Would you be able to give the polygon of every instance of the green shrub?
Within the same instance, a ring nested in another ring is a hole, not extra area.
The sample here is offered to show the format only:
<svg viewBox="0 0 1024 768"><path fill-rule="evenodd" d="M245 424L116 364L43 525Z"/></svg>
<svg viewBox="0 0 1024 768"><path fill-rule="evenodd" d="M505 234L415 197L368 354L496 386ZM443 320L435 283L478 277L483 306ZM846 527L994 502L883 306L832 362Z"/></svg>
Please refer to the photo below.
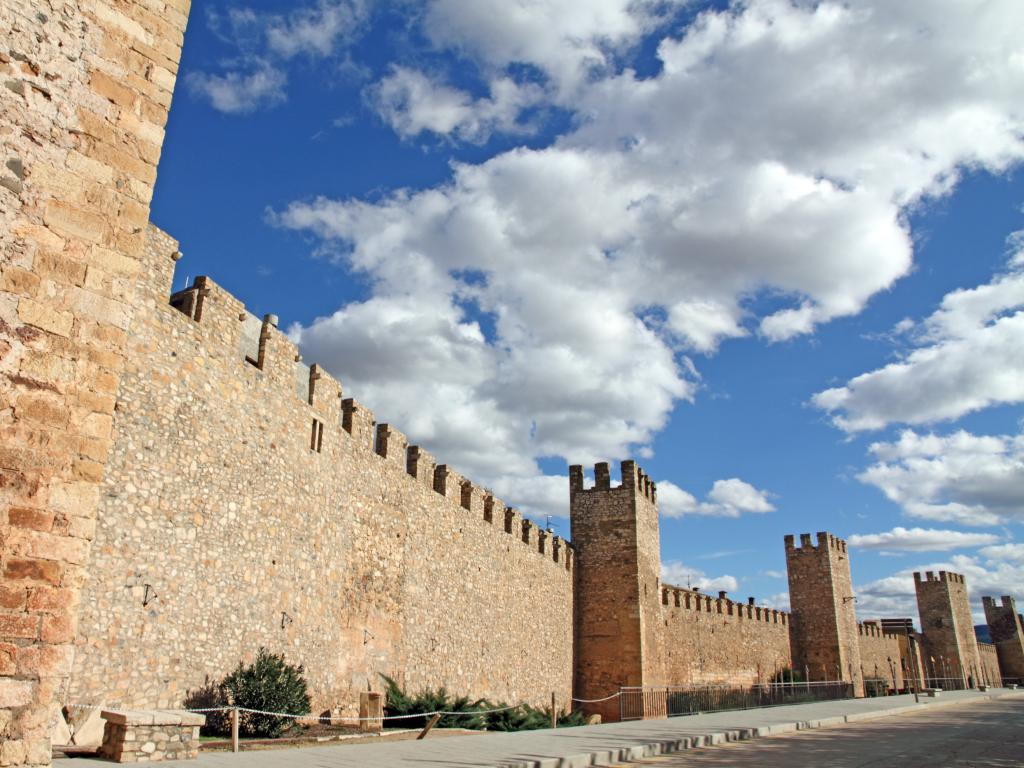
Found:
<svg viewBox="0 0 1024 768"><path fill-rule="evenodd" d="M406 694L392 678L382 675L386 685L385 716L412 715L441 711L458 712L485 709L483 700L473 701L466 697L453 697L444 687L434 690L424 690L414 695ZM462 716L445 716L437 723L437 727L485 730L487 726L485 716L474 714ZM396 727L423 728L429 719L426 715L419 717L410 717L392 721Z"/></svg>
<svg viewBox="0 0 1024 768"><path fill-rule="evenodd" d="M203 686L193 691L187 691L184 703L185 709L207 709L228 706L227 694L221 683L212 682L207 676ZM230 736L230 719L227 711L212 711L200 713L205 715L206 722L202 729L204 735L211 735Z"/></svg>
<svg viewBox="0 0 1024 768"><path fill-rule="evenodd" d="M805 677L803 671L791 668L783 668L775 673L773 680L774 683L801 683L805 682Z"/></svg>
<svg viewBox="0 0 1024 768"><path fill-rule="evenodd" d="M423 728L429 719L427 712L468 712L464 715L445 715L438 722L436 727L457 728L476 730L513 731L549 728L551 720L551 708L536 708L526 704L519 704L507 709L508 704L480 699L475 701L463 696L452 696L444 687L434 690L427 689L415 694L408 694L390 677L382 675L386 688L385 716L406 715L423 715L390 721L391 726L414 728ZM585 724L586 719L582 712L562 712L558 716L558 725L567 727ZM494 713L488 710L502 710Z"/></svg>
<svg viewBox="0 0 1024 768"><path fill-rule="evenodd" d="M288 664L282 655L272 653L261 647L254 662L246 667L240 662L237 668L223 679L220 685L230 705L251 709L297 715L310 714L310 702L303 667ZM285 730L293 724L293 719L242 711L239 720L239 734L249 737L277 738Z"/></svg>
<svg viewBox="0 0 1024 768"><path fill-rule="evenodd" d="M889 680L878 678L865 678L864 683L866 697L873 697L884 696L888 694L889 684Z"/></svg>

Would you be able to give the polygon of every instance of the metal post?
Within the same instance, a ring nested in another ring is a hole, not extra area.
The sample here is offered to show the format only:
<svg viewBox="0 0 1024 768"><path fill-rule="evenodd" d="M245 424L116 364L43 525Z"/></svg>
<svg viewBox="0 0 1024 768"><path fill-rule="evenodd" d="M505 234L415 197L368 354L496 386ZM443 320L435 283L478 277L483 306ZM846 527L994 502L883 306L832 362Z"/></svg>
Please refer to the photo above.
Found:
<svg viewBox="0 0 1024 768"><path fill-rule="evenodd" d="M235 754L239 752L239 709L236 707L231 710L231 728L232 750Z"/></svg>
<svg viewBox="0 0 1024 768"><path fill-rule="evenodd" d="M551 697L551 728L553 729L557 728L557 721L556 698L556 693L552 690Z"/></svg>

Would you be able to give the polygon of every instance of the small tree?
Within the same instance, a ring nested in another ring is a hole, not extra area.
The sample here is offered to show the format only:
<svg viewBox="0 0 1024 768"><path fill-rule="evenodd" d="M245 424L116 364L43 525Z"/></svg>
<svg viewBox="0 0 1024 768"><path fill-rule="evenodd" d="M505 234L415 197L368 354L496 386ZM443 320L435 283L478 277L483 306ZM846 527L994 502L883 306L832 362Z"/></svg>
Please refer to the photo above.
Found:
<svg viewBox="0 0 1024 768"><path fill-rule="evenodd" d="M272 653L261 647L254 662L248 666L239 663L238 667L223 680L220 685L232 706L293 715L305 715L310 713L310 701L303 667L288 664L282 655ZM276 738L291 724L289 718L246 712L240 713L239 731L244 736Z"/></svg>

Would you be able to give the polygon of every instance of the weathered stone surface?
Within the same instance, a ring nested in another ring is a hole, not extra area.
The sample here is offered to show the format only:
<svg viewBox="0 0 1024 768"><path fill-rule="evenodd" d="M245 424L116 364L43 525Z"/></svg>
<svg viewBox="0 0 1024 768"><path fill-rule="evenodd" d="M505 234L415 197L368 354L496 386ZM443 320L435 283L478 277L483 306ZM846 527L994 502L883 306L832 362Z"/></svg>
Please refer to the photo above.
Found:
<svg viewBox="0 0 1024 768"><path fill-rule="evenodd" d="M197 758L199 749L198 731L206 718L202 715L185 711L105 711L101 714L106 722L102 744L99 751L101 756L117 762L151 762Z"/></svg>
<svg viewBox="0 0 1024 768"><path fill-rule="evenodd" d="M51 730L51 744L55 746L61 746L68 745L72 742L70 729L62 711L58 705L53 706L54 711L52 715L53 726Z"/></svg>
<svg viewBox="0 0 1024 768"><path fill-rule="evenodd" d="M303 365L293 344L273 324L249 317L241 303L206 277L197 280L188 315L168 304L178 243L151 227L135 288L136 304L113 424L113 437L81 612L80 634L70 698L74 701L106 700L119 708L180 706L187 691L222 676L264 646L305 667L317 712L355 715L360 693L390 674L412 689L441 686L478 697L545 704L554 689L563 702L571 695L573 571L568 566L570 548L558 538L522 538L521 530L505 530L504 504L452 471L444 495L423 479L409 475L409 452L401 432L388 428L388 455L381 456L373 414L352 398L341 398L341 384L317 367ZM421 469L431 460L417 450Z"/></svg>
<svg viewBox="0 0 1024 768"><path fill-rule="evenodd" d="M78 392L115 392L125 338L97 336L95 329L108 325L127 327L134 302L118 274L133 274L145 221L189 3L178 0L55 2L48 0L5 0L0 6L4 43L0 56L0 137L4 166L0 188L0 399L4 431L0 446L0 588L0 642L18 646L15 666L9 653L0 660L0 720L6 723L0 746L2 765L49 763L50 706L66 673L75 627L76 599L95 514L97 494L77 493L70 509L57 505L68 483L97 485L107 455L101 444L105 412ZM145 40L146 50L135 52L135 70L127 70L108 42L113 26L122 34L128 29ZM25 601L8 600L12 588L39 583L60 587L61 592L39 592ZM141 108L146 98L145 121L121 118ZM12 521L5 511L18 509Z"/></svg>
<svg viewBox="0 0 1024 768"><path fill-rule="evenodd" d="M866 622L858 626L858 641L860 652L860 663L864 679L883 681L889 690L900 691L904 686L902 648L898 635L885 633L876 622Z"/></svg>
<svg viewBox="0 0 1024 768"><path fill-rule="evenodd" d="M810 534L802 534L799 547L795 546L792 534L785 537L786 556L792 614L791 633L794 667L805 674L813 681L838 680L852 682L856 696L863 695L863 679L858 628L856 622L850 565L846 542L826 532L818 532L816 545L812 544Z"/></svg>
<svg viewBox="0 0 1024 768"><path fill-rule="evenodd" d="M72 742L78 746L99 746L103 740L105 722L102 716L102 707L76 707L69 710L69 722L72 732Z"/></svg>
<svg viewBox="0 0 1024 768"><path fill-rule="evenodd" d="M937 576L934 572L913 573L924 643L923 661L927 678L955 678L965 685L981 682L981 663L968 598L966 583L963 575L939 570Z"/></svg>
<svg viewBox="0 0 1024 768"><path fill-rule="evenodd" d="M998 665L1003 676L1018 682L1024 682L1024 624L1018 611L1013 596L1002 596L998 605L993 597L982 597L983 605L990 635L998 656Z"/></svg>

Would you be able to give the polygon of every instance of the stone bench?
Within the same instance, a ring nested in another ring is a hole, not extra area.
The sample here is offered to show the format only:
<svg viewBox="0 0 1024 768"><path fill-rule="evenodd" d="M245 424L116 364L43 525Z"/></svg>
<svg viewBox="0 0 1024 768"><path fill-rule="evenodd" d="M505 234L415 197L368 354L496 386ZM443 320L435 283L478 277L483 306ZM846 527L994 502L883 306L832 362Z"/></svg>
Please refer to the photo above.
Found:
<svg viewBox="0 0 1024 768"><path fill-rule="evenodd" d="M121 763L136 762L153 762L167 760L194 759L198 756L200 727L205 724L205 715L183 711L163 710L116 711L103 710L101 716L105 721L103 740L99 753L101 757Z"/></svg>
<svg viewBox="0 0 1024 768"><path fill-rule="evenodd" d="M943 689L939 688L926 688L921 692L925 695L929 697L934 698L938 697L941 693Z"/></svg>

